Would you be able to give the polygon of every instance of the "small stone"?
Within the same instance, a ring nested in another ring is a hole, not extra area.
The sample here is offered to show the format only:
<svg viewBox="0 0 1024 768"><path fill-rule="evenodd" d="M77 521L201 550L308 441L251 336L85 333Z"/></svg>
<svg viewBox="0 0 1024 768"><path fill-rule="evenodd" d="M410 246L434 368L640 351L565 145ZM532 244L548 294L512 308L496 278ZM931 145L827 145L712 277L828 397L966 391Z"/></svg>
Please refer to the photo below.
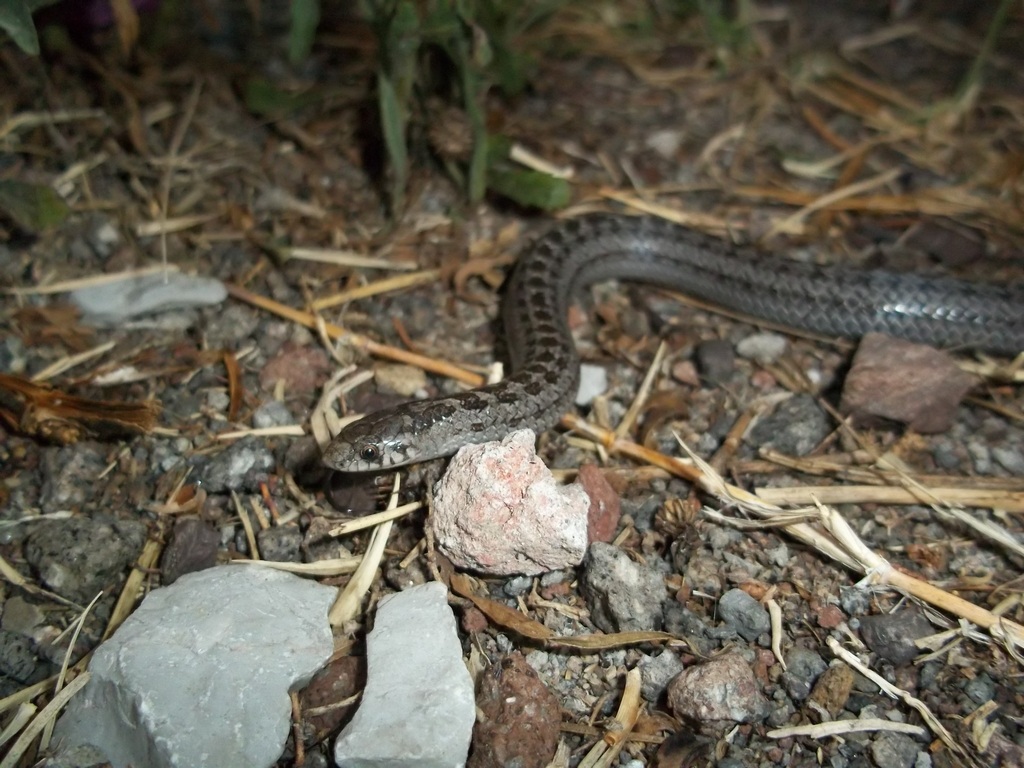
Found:
<svg viewBox="0 0 1024 768"><path fill-rule="evenodd" d="M100 475L107 463L107 457L98 444L84 441L72 445L46 448L42 451L43 469L43 481L39 503L44 512L52 512L71 509L81 509L94 499L99 490L100 484L84 480Z"/></svg>
<svg viewBox="0 0 1024 768"><path fill-rule="evenodd" d="M264 429L290 425L295 423L295 419L285 404L277 400L269 400L258 407L252 414L252 422L254 427L258 429Z"/></svg>
<svg viewBox="0 0 1024 768"><path fill-rule="evenodd" d="M723 720L732 723L750 723L764 721L770 710L768 703L759 689L753 671L742 657L732 652L700 665L686 669L668 685L668 700L671 711L677 716L717 731Z"/></svg>
<svg viewBox="0 0 1024 768"><path fill-rule="evenodd" d="M844 586L840 586L839 594L840 606L845 614L852 617L869 615L871 608L871 594L869 590L854 586Z"/></svg>
<svg viewBox="0 0 1024 768"><path fill-rule="evenodd" d="M433 768L457 768L465 764L475 719L474 685L462 658L462 649L444 584L433 582L384 597L379 603L372 631L366 636L368 677L358 711L334 744L334 758L338 768L384 768L403 765Z"/></svg>
<svg viewBox="0 0 1024 768"><path fill-rule="evenodd" d="M921 750L917 743L908 735L886 731L882 731L872 740L871 749L871 754L875 764L889 768L913 768L918 754Z"/></svg>
<svg viewBox="0 0 1024 768"><path fill-rule="evenodd" d="M473 606L471 606L463 610L462 619L460 623L464 632L471 635L486 630L489 625L489 622L485 614Z"/></svg>
<svg viewBox="0 0 1024 768"><path fill-rule="evenodd" d="M481 676L479 692L477 696L478 717L473 733L473 749L466 768L544 768L552 759L558 744L561 713L557 698L541 681L538 675L517 650L500 661L492 671Z"/></svg>
<svg viewBox="0 0 1024 768"><path fill-rule="evenodd" d="M741 340L736 346L736 352L743 358L753 360L762 365L768 365L779 359L788 347L788 341L785 337L775 333L767 332L759 332L751 335Z"/></svg>
<svg viewBox="0 0 1024 768"><path fill-rule="evenodd" d="M265 391L273 391L281 381L289 394L311 393L320 388L327 379L332 369L332 365L326 353L318 347L303 347L292 342L284 344L278 353L266 363L259 373L260 386Z"/></svg>
<svg viewBox="0 0 1024 768"><path fill-rule="evenodd" d="M684 384L694 387L698 387L702 384L698 374L696 365L690 360L682 360L676 362L671 366L670 373L673 379L678 382Z"/></svg>
<svg viewBox="0 0 1024 768"><path fill-rule="evenodd" d="M702 376L708 381L714 383L720 383L726 381L735 369L735 352L733 346L727 341L719 339L714 339L701 342L696 349L696 362Z"/></svg>
<svg viewBox="0 0 1024 768"><path fill-rule="evenodd" d="M876 333L863 336L844 384L840 407L844 413L852 414L857 426L873 426L880 418L901 423L920 433L934 433L946 431L952 423L958 405L964 396L977 382L977 378L962 371L948 354L926 345L913 343Z"/></svg>
<svg viewBox="0 0 1024 768"><path fill-rule="evenodd" d="M662 622L662 603L665 597L665 587L663 577L653 566L637 563L617 547L596 541L589 547L580 580L580 588L590 610L592 622L605 632L658 630Z"/></svg>
<svg viewBox="0 0 1024 768"><path fill-rule="evenodd" d="M306 740L307 744L318 743L345 724L356 709L358 699L353 699L365 686L366 679L365 658L346 656L335 660L316 673L308 685L300 692L300 703L303 714L317 709L317 714L306 715L305 721L313 730ZM341 707L337 704L350 699L348 704Z"/></svg>
<svg viewBox="0 0 1024 768"><path fill-rule="evenodd" d="M614 538L621 515L621 501L618 493L614 490L598 467L591 463L584 463L579 470L577 481L584 489L590 501L588 516L588 542L600 541L609 542Z"/></svg>
<svg viewBox="0 0 1024 768"><path fill-rule="evenodd" d="M502 588L503 593L510 597L516 597L526 594L532 589L533 583L533 578L526 576L514 576L505 582Z"/></svg>
<svg viewBox="0 0 1024 768"><path fill-rule="evenodd" d="M102 589L114 594L127 575L127 570L140 554L146 538L146 526L139 521L98 516L93 518L75 517L65 520L49 520L40 522L26 541L25 556L27 561L49 589L71 600L87 605Z"/></svg>
<svg viewBox="0 0 1024 768"><path fill-rule="evenodd" d="M227 295L226 289L220 281L210 278L186 275L178 272L168 272L130 277L122 280L81 288L70 293L70 300L83 312L83 321L99 325L110 325L136 317L182 309L215 305L223 302Z"/></svg>
<svg viewBox="0 0 1024 768"><path fill-rule="evenodd" d="M683 131L677 128L656 130L649 135L645 143L649 148L653 150L664 159L669 160L675 159L683 140Z"/></svg>
<svg viewBox="0 0 1024 768"><path fill-rule="evenodd" d="M824 671L818 678L808 698L808 703L828 713L830 718L835 719L845 707L850 696L856 678L852 669L844 663L837 663Z"/></svg>
<svg viewBox="0 0 1024 768"><path fill-rule="evenodd" d="M261 558L268 561L277 562L293 562L297 563L302 561L301 553L302 533L296 525L276 525L259 531L257 535L257 544Z"/></svg>
<svg viewBox="0 0 1024 768"><path fill-rule="evenodd" d="M980 706L986 702L993 700L996 692L996 683L988 673L983 672L972 680L968 680L964 686L964 693L976 704Z"/></svg>
<svg viewBox="0 0 1024 768"><path fill-rule="evenodd" d="M429 519L439 546L456 566L499 575L523 574L530 575L577 565L586 553L587 524L590 500L580 485L560 486L535 452L533 431L521 430L508 436L500 442L467 446L459 450L437 487L433 513Z"/></svg>
<svg viewBox="0 0 1024 768"><path fill-rule="evenodd" d="M823 606L817 613L817 622L819 626L825 629L834 629L840 626L846 620L845 616L838 606L830 605Z"/></svg>
<svg viewBox="0 0 1024 768"><path fill-rule="evenodd" d="M785 656L786 668L782 680L790 697L799 702L807 698L816 679L827 669L827 665L820 655L812 650L798 646L791 649Z"/></svg>
<svg viewBox="0 0 1024 768"><path fill-rule="evenodd" d="M44 623L46 617L42 610L34 604L28 602L20 596L14 596L6 599L2 606L2 620L0 620L0 629L22 635L26 637L32 637L34 631Z"/></svg>
<svg viewBox="0 0 1024 768"><path fill-rule="evenodd" d="M23 685L28 685L38 682L46 677L50 672L50 665L38 657L34 649L34 643L26 636L7 630L0 630L0 674Z"/></svg>
<svg viewBox="0 0 1024 768"><path fill-rule="evenodd" d="M753 641L762 634L770 631L771 625L767 610L756 600L743 590L736 588L726 592L719 600L719 612L724 621L742 637L746 640Z"/></svg>
<svg viewBox="0 0 1024 768"><path fill-rule="evenodd" d="M641 694L645 700L654 704L658 703L665 691L670 681L685 669L685 666L676 653L670 650L665 650L655 656L643 656L637 665L641 673Z"/></svg>
<svg viewBox="0 0 1024 768"><path fill-rule="evenodd" d="M1020 449L1000 446L993 446L990 451L992 458L1012 476L1020 477L1024 475L1024 453Z"/></svg>
<svg viewBox="0 0 1024 768"><path fill-rule="evenodd" d="M720 561L715 558L703 555L695 555L688 560L683 574L686 584L694 589L709 595L717 595L721 593L723 585Z"/></svg>
<svg viewBox="0 0 1024 768"><path fill-rule="evenodd" d="M204 461L197 459L197 466L205 465L198 473L208 493L223 493L227 491L253 492L258 490L260 484L268 479L269 473L275 466L276 460L264 441L250 436L234 442L218 453Z"/></svg>
<svg viewBox="0 0 1024 768"><path fill-rule="evenodd" d="M410 398L417 396L426 390L427 382L426 373L420 368L413 366L401 364L379 364L374 367L374 379L380 392Z"/></svg>
<svg viewBox="0 0 1024 768"><path fill-rule="evenodd" d="M918 610L906 609L895 613L861 617L860 622L860 633L866 645L881 658L897 666L904 664L912 660L921 652L914 643L917 639L931 635L935 631L929 621Z"/></svg>
<svg viewBox="0 0 1024 768"><path fill-rule="evenodd" d="M580 381L575 400L576 405L582 407L589 406L595 398L605 393L608 388L608 374L606 369L602 366L585 363L580 365Z"/></svg>
<svg viewBox="0 0 1024 768"><path fill-rule="evenodd" d="M213 567L216 563L220 540L219 533L209 524L199 518L185 518L177 521L161 557L161 569L165 586L172 584L183 575Z"/></svg>
<svg viewBox="0 0 1024 768"><path fill-rule="evenodd" d="M769 446L782 453L793 456L803 456L808 454L822 442L832 429L829 417L811 395L797 395L785 401L769 415L757 422L748 434L748 441L755 445Z"/></svg>

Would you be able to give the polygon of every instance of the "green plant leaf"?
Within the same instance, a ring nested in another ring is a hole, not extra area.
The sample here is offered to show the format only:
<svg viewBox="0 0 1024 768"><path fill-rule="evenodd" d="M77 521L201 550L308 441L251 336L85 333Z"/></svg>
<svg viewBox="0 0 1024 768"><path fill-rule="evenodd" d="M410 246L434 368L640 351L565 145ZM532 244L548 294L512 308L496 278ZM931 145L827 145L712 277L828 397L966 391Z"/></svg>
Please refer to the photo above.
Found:
<svg viewBox="0 0 1024 768"><path fill-rule="evenodd" d="M22 51L31 55L38 55L40 51L38 38L32 18L32 13L39 8L55 3L59 0L0 0L0 28L6 32Z"/></svg>
<svg viewBox="0 0 1024 768"><path fill-rule="evenodd" d="M1 180L0 185L0 211L6 214L21 228L30 232L38 232L55 226L63 221L69 213L69 208L62 198L49 186L12 180Z"/></svg>
<svg viewBox="0 0 1024 768"><path fill-rule="evenodd" d="M296 67L307 59L311 51L315 36L316 29L320 20L320 0L291 0L291 21L288 38L288 52L289 62Z"/></svg>
<svg viewBox="0 0 1024 768"><path fill-rule="evenodd" d="M275 117L295 112L317 101L321 97L313 92L295 93L280 89L273 83L263 77L252 77L245 83L243 97L247 108L253 113Z"/></svg>
<svg viewBox="0 0 1024 768"><path fill-rule="evenodd" d="M408 114L408 106L417 77L418 58L422 41L422 23L415 4L409 0L400 0L388 25L384 39L383 59L385 71L395 91L396 101L401 107L404 115Z"/></svg>
<svg viewBox="0 0 1024 768"><path fill-rule="evenodd" d="M392 81L382 72L378 72L378 94L382 129L392 175L391 195L392 205L397 213L404 207L404 194L408 176L408 155L406 145L406 126L405 113L400 104Z"/></svg>
<svg viewBox="0 0 1024 768"><path fill-rule="evenodd" d="M522 206L539 208L545 210L555 210L565 207L571 200L571 187L567 181L541 172L530 170L509 170L492 168L487 175L488 186L494 192L510 199Z"/></svg>

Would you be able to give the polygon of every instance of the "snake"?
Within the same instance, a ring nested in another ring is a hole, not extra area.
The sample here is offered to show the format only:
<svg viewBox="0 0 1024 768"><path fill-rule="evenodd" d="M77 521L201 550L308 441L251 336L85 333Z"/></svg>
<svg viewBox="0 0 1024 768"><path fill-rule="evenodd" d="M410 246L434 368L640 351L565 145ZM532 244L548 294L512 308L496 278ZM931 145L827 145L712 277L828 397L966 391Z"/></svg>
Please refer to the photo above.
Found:
<svg viewBox="0 0 1024 768"><path fill-rule="evenodd" d="M512 371L507 379L481 388L407 403L372 413L342 428L322 452L326 466L344 472L380 471L451 455L464 445L494 441L527 426L539 433L553 426L571 407L579 386L579 359L567 321L568 306L576 293L596 282L613 279L636 281L680 292L743 315L818 334L856 339L874 331L939 347L975 349L1010 355L1024 350L1024 283L975 283L952 278L811 263L735 244L657 217L604 213L565 219L526 247L513 269L503 297L502 316Z"/></svg>

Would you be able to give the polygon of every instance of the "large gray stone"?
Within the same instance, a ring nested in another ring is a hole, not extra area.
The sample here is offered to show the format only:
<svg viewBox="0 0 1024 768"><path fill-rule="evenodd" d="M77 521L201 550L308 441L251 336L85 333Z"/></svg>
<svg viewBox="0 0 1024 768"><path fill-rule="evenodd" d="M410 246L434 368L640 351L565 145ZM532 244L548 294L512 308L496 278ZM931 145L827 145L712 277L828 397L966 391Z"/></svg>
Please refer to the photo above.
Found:
<svg viewBox="0 0 1024 768"><path fill-rule="evenodd" d="M153 591L108 641L99 646L88 667L92 677L56 725L55 738L65 749L91 743L103 751L115 768L199 768L254 768L273 765L282 752L290 722L289 691L303 687L333 653L333 636L326 616L337 590L284 573L254 566L225 566L185 575L171 586Z"/></svg>
<svg viewBox="0 0 1024 768"><path fill-rule="evenodd" d="M475 718L474 684L464 664L454 616L447 602L447 590L444 585L433 581L381 599L372 632L367 637L368 680L358 711L335 743L334 757L338 768L394 768L399 765L420 768L460 768L465 764Z"/></svg>

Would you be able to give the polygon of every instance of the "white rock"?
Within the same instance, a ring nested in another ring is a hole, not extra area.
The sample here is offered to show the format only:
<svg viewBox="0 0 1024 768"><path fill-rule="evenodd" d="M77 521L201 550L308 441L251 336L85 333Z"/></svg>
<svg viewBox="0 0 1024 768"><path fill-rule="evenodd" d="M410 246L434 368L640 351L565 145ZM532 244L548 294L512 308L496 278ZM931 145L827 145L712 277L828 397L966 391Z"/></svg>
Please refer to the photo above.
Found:
<svg viewBox="0 0 1024 768"><path fill-rule="evenodd" d="M111 324L134 317L172 310L219 304L226 298L226 289L220 281L212 278L186 275L176 272L164 274L150 274L78 289L70 294L71 301L81 310L87 321L96 324Z"/></svg>
<svg viewBox="0 0 1024 768"><path fill-rule="evenodd" d="M55 737L66 749L90 743L101 749L115 768L148 768L214 766L218 768L254 768L273 765L281 754L290 728L289 690L301 689L333 653L333 636L326 616L337 590L284 573L256 566L223 566L184 576L171 586L154 590L108 641L97 649L88 667L93 676L56 725Z"/></svg>
<svg viewBox="0 0 1024 768"><path fill-rule="evenodd" d="M675 157L682 143L683 137L682 131L678 129L665 129L656 131L647 137L646 145L664 158L670 160Z"/></svg>
<svg viewBox="0 0 1024 768"><path fill-rule="evenodd" d="M493 574L536 574L577 565L586 553L589 498L580 485L560 486L535 453L533 431L522 430L511 434L502 441L463 447L453 458L445 475L437 486L434 509L430 521L438 544L456 566Z"/></svg>
<svg viewBox="0 0 1024 768"><path fill-rule="evenodd" d="M403 765L418 768L461 768L466 761L475 718L475 703L472 679L464 664L454 616L447 602L447 589L440 583L432 581L383 598L378 606L373 629L367 636L367 682L358 711L335 743L334 758L338 768L396 768Z"/></svg>
<svg viewBox="0 0 1024 768"><path fill-rule="evenodd" d="M576 406L588 406L594 398L606 392L608 388L608 377L607 370L602 366L584 363L580 367L580 382L575 400Z"/></svg>
<svg viewBox="0 0 1024 768"><path fill-rule="evenodd" d="M788 345L788 341L785 337L775 333L767 332L753 334L741 340L736 346L736 350L739 355L747 359L752 359L761 364L768 364L777 360L785 351Z"/></svg>

